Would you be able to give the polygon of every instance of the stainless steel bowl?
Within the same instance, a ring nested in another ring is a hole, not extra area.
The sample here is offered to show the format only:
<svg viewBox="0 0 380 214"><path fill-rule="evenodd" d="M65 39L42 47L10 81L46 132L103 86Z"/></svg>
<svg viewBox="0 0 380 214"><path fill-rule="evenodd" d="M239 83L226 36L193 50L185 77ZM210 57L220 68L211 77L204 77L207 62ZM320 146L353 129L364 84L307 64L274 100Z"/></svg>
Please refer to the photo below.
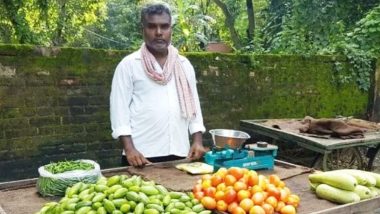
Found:
<svg viewBox="0 0 380 214"><path fill-rule="evenodd" d="M239 149L244 142L251 137L247 133L240 131L236 130L224 129L214 129L209 131L212 136L213 142L215 147L220 148L224 148L227 144L229 148L234 149Z"/></svg>

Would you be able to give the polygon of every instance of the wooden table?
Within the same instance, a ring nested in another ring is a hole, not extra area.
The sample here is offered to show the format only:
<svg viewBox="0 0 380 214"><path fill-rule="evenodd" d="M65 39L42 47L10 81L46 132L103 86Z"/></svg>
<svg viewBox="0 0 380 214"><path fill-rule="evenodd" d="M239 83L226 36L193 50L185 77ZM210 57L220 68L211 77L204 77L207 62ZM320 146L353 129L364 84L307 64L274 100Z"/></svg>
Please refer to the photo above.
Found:
<svg viewBox="0 0 380 214"><path fill-rule="evenodd" d="M262 120L240 120L240 129L254 136L264 136L279 141L295 143L301 147L314 151L322 155L322 169L324 170L334 169L328 166L327 162L333 158L331 154L335 151L343 156L348 157L347 151L352 151L352 162L355 158L360 160L362 157L361 153L356 149L360 146L365 146L370 148L369 152L367 153L369 158L368 166L364 168L370 170L371 168L375 157L379 150L380 140L380 132L375 132L365 133L363 138L355 139L323 138L319 138L296 133L275 128L274 128L264 124L271 120L281 121L298 120L302 119L266 119ZM335 166L339 169L339 164Z"/></svg>
<svg viewBox="0 0 380 214"><path fill-rule="evenodd" d="M297 210L299 214L318 213L344 214L353 213L364 213L369 214L380 208L380 197L375 198L351 204L343 205L338 205L325 200L319 199L310 191L308 175L314 171L310 168L279 161L277 161L273 170L259 170L258 173L265 175L275 174L279 175L281 179L285 181L286 185L290 188L292 192L300 196L301 200L300 204ZM0 214L19 214L34 213L41 209L44 203L54 200L58 201L60 198L44 198L38 195L35 185L37 178L10 182L0 183ZM193 186L200 177L199 175L190 175L175 168L173 163L168 163L152 165L141 169L130 167L124 167L102 170L102 174L108 177L117 174L134 174L142 176L145 179L153 180L157 183L165 186L169 189L176 191L190 191Z"/></svg>

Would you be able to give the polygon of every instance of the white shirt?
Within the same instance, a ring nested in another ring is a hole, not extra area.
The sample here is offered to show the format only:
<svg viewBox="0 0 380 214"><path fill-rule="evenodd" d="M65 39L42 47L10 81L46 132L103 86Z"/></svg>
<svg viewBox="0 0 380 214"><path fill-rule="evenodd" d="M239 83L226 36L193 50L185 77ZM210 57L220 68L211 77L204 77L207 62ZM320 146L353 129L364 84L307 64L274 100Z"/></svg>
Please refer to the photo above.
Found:
<svg viewBox="0 0 380 214"><path fill-rule="evenodd" d="M143 69L141 55L140 51L136 51L123 59L118 65L115 71L112 83L110 99L110 112L112 131L112 135L116 140L119 136L126 135L131 135L135 148L146 157L154 157L170 155L187 156L190 148L189 135L199 131L205 132L198 94L196 86L196 81L194 69L190 62L184 57L180 55L180 60L182 64L194 98L196 109L196 118L190 121L181 116L177 92L174 77L165 85L160 85L149 78ZM163 72L157 61L155 67L157 72Z"/></svg>

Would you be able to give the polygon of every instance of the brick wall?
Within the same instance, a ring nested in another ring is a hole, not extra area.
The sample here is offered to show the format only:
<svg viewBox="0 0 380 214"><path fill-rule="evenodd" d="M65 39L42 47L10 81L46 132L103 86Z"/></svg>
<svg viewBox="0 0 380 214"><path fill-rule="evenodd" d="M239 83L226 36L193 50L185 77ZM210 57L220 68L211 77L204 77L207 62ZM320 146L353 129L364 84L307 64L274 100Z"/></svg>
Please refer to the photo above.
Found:
<svg viewBox="0 0 380 214"><path fill-rule="evenodd" d="M14 180L38 176L37 167L53 161L68 159L88 158L98 161L103 169L118 166L120 160L121 146L111 136L109 117L109 96L111 80L115 66L127 52L89 49L57 48L44 48L29 46L18 46L2 45L0 49L0 181ZM359 90L355 84L338 84L331 81L333 76L333 64L337 61L344 63L344 59L317 56L308 58L298 56L248 55L223 55L211 53L190 53L186 55L195 67L198 79L198 86L204 118L207 129L218 128L238 128L239 119L248 119L314 116L319 117L326 117L338 115L365 117L368 105L368 94ZM205 135L205 141L209 142L209 136Z"/></svg>
<svg viewBox="0 0 380 214"><path fill-rule="evenodd" d="M68 159L87 158L99 161L102 167L107 168L118 164L121 151L120 145L110 137L109 108L108 100L113 69L125 53L117 52L107 52L98 50L62 49L49 49L26 46L4 46L0 52L0 181L20 179L37 175L37 167L53 161Z"/></svg>

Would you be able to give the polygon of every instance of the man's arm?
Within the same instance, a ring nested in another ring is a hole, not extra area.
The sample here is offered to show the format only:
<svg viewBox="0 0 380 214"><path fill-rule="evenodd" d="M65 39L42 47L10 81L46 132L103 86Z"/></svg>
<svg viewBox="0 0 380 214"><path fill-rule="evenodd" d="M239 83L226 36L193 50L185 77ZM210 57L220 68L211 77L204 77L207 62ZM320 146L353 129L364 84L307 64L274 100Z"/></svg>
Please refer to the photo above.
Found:
<svg viewBox="0 0 380 214"><path fill-rule="evenodd" d="M132 166L142 166L150 162L135 148L131 136L132 133L129 121L130 121L130 115L129 106L132 101L133 85L133 81L131 75L131 71L128 71L127 65L125 65L129 62L123 61L118 64L118 65L115 71L112 83L110 98L110 115L112 131L112 135L115 139L119 139L123 146L126 156L128 163Z"/></svg>
<svg viewBox="0 0 380 214"><path fill-rule="evenodd" d="M192 145L189 152L188 157L191 160L197 160L203 157L204 153L207 151L205 147L203 146L202 137L202 132L197 132L193 134L192 135Z"/></svg>
<svg viewBox="0 0 380 214"><path fill-rule="evenodd" d="M143 166L150 163L134 146L133 141L130 135L126 135L128 136L121 136L119 137L119 141L123 144L123 148L125 152L128 163L132 166L138 167Z"/></svg>
<svg viewBox="0 0 380 214"><path fill-rule="evenodd" d="M204 133L206 129L205 128L203 122L203 118L200 103L197 89L196 82L195 72L193 67L190 62L186 59L185 62L185 67L189 69L188 81L191 88L192 93L195 104L196 110L196 117L192 120L190 121L189 128L189 132L192 133L192 145L189 152L188 157L188 158L192 160L196 160L202 158L204 154L207 150L206 149L203 145L202 138L202 133Z"/></svg>

